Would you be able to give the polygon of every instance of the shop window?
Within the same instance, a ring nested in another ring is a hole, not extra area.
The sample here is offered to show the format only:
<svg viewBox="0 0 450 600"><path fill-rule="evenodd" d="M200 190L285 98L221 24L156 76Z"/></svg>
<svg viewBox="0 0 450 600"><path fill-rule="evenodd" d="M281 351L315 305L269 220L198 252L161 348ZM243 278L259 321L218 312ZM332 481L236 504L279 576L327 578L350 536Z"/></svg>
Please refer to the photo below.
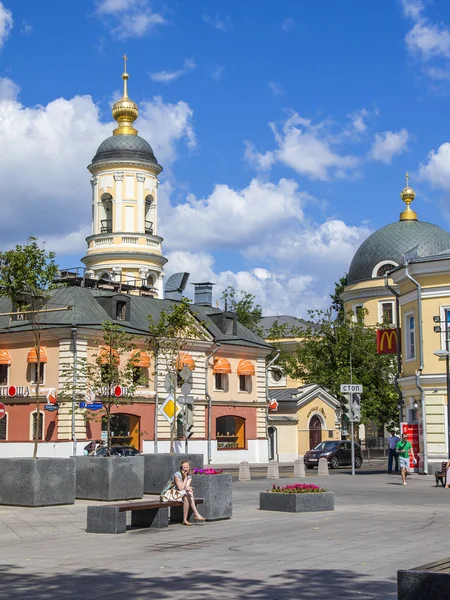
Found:
<svg viewBox="0 0 450 600"><path fill-rule="evenodd" d="M133 367L133 383L136 387L137 386L147 387L148 383L148 368L144 367Z"/></svg>
<svg viewBox="0 0 450 600"><path fill-rule="evenodd" d="M0 440L7 440L7 424L8 416L6 413L2 419L0 419Z"/></svg>
<svg viewBox="0 0 450 600"><path fill-rule="evenodd" d="M8 371L9 365L4 364L0 364L0 385L8 385Z"/></svg>
<svg viewBox="0 0 450 600"><path fill-rule="evenodd" d="M222 373L216 373L214 374L215 380L215 390L220 391L225 391L226 379L226 375Z"/></svg>
<svg viewBox="0 0 450 600"><path fill-rule="evenodd" d="M233 416L224 416L216 418L216 430L217 450L236 449L245 449L245 419Z"/></svg>
<svg viewBox="0 0 450 600"><path fill-rule="evenodd" d="M250 376L246 375L239 375L239 391L242 392L249 392L250 390L251 381Z"/></svg>
<svg viewBox="0 0 450 600"><path fill-rule="evenodd" d="M33 412L31 416L31 424L30 439L33 440L35 439L36 426L37 418L37 412ZM39 414L38 437L39 441L43 439L43 430L44 414L40 410Z"/></svg>
<svg viewBox="0 0 450 600"><path fill-rule="evenodd" d="M28 363L28 369L27 378L29 382L33 384L37 384L39 379L39 384L43 384L45 376L45 363L41 362L39 366L39 372L38 369L38 363ZM38 373L40 374L38 378Z"/></svg>

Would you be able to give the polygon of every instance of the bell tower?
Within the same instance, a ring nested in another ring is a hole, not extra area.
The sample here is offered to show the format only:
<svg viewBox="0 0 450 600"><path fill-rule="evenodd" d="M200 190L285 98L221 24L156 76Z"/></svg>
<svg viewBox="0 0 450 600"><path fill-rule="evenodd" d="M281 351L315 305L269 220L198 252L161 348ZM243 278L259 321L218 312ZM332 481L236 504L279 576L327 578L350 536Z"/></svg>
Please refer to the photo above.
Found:
<svg viewBox="0 0 450 600"><path fill-rule="evenodd" d="M162 254L162 239L158 234L157 212L158 208L158 175L162 170L149 143L139 135L133 125L139 114L138 105L128 97L128 76L126 54L124 58L123 95L112 107L112 114L117 123L112 135L101 143L88 169L92 175L92 234L87 238L88 250L82 261L86 267L86 277L119 284L132 291L143 292L163 298L163 268L167 260Z"/></svg>

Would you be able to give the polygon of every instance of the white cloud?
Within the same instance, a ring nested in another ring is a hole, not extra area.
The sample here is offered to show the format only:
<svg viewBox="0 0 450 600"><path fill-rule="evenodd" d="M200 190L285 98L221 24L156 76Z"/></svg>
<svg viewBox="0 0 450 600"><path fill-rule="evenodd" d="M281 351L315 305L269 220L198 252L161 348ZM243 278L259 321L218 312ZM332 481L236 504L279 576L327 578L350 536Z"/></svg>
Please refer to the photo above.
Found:
<svg viewBox="0 0 450 600"><path fill-rule="evenodd" d="M166 24L166 21L161 14L151 10L148 0L100 0L97 4L97 14L104 22L105 18L112 26L107 27L115 37L122 39L143 37L160 25Z"/></svg>
<svg viewBox="0 0 450 600"><path fill-rule="evenodd" d="M213 80L213 81L218 82L221 80L223 71L225 70L225 67L223 66L219 66L219 64L213 72L212 72L211 76Z"/></svg>
<svg viewBox="0 0 450 600"><path fill-rule="evenodd" d="M13 27L13 16L11 11L5 8L5 6L0 1L0 48L3 47L8 37L10 32Z"/></svg>
<svg viewBox="0 0 450 600"><path fill-rule="evenodd" d="M391 163L394 156L403 153L407 148L408 142L410 139L410 135L406 129L402 129L401 131L397 132L388 131L375 134L375 138L371 149L369 155L373 160L379 161L387 164Z"/></svg>
<svg viewBox="0 0 450 600"><path fill-rule="evenodd" d="M351 130L358 135L364 133L367 129L367 125L366 121L370 114L368 110L364 108L354 112L349 115L351 124L350 125Z"/></svg>
<svg viewBox="0 0 450 600"><path fill-rule="evenodd" d="M424 9L424 5L422 0L401 0L402 9L405 17L410 18L414 20L418 20L422 13Z"/></svg>
<svg viewBox="0 0 450 600"><path fill-rule="evenodd" d="M425 21L418 21L407 34L405 38L406 44L410 52L418 54L422 60L427 61L434 57L441 57L450 58L450 31L444 25L435 25Z"/></svg>
<svg viewBox="0 0 450 600"><path fill-rule="evenodd" d="M0 177L4 183L0 203L2 218L0 222L0 236L3 247L8 247L14 242L26 240L31 234L47 241L63 253L79 255L83 237L90 227L91 204L89 178L86 168L102 140L111 135L114 122L103 123L98 108L90 96L76 96L71 99L58 98L44 106L26 107L16 100L18 88L10 79L0 79ZM139 133L149 140L158 159L164 167L169 167L176 158L178 141L194 146L195 137L192 127L192 111L186 103L165 104L160 97L142 103L140 117L136 123Z"/></svg>
<svg viewBox="0 0 450 600"><path fill-rule="evenodd" d="M306 119L294 112L284 123L280 133L274 123L269 124L273 132L278 147L274 150L263 153L256 151L252 144L247 143L245 154L245 158L259 170L268 170L276 163L281 163L295 170L298 174L306 176L314 180L326 180L332 177L349 177L353 175L360 162L357 157L349 155L341 155L334 151L333 147L338 138L333 139L333 135L328 130L328 124L325 120L315 125L310 120Z"/></svg>
<svg viewBox="0 0 450 600"><path fill-rule="evenodd" d="M21 33L25 35L30 35L33 31L33 27L24 20L23 19L20 33Z"/></svg>
<svg viewBox="0 0 450 600"><path fill-rule="evenodd" d="M426 164L421 164L419 172L421 177L427 180L433 185L437 187L440 187L446 190L450 190L450 143L446 142L439 147L437 151L435 150L430 151Z"/></svg>
<svg viewBox="0 0 450 600"><path fill-rule="evenodd" d="M232 26L232 22L229 15L222 15L222 16L217 13L212 17L205 13L202 18L205 23L211 26L220 31L225 31L223 32L229 31Z"/></svg>
<svg viewBox="0 0 450 600"><path fill-rule="evenodd" d="M275 97L284 95L284 90L282 85L278 83L271 81L269 83L269 88L273 96Z"/></svg>
<svg viewBox="0 0 450 600"><path fill-rule="evenodd" d="M284 19L281 25L281 28L284 33L288 33L294 28L295 22L293 18L289 17Z"/></svg>
<svg viewBox="0 0 450 600"><path fill-rule="evenodd" d="M151 79L158 82L167 83L171 82L177 79L183 75L196 68L197 66L193 59L185 59L183 68L175 71L163 71L152 73L150 75Z"/></svg>

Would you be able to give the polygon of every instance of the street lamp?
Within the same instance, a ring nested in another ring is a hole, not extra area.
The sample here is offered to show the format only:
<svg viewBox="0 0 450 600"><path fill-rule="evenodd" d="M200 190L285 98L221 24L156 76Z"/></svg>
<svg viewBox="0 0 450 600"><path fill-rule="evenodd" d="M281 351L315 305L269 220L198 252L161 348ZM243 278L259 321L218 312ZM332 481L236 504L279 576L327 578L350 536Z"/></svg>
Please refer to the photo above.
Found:
<svg viewBox="0 0 450 600"><path fill-rule="evenodd" d="M438 357L441 358L445 357L446 363L446 377L447 399L447 421L448 455L450 460L450 354L449 345L450 341L449 338L448 317L447 312L445 321L441 321L440 316L433 316L433 323L439 323L439 325L435 325L433 329L435 333L441 333L442 330L440 324L444 322L445 328L445 350L438 350L433 353Z"/></svg>

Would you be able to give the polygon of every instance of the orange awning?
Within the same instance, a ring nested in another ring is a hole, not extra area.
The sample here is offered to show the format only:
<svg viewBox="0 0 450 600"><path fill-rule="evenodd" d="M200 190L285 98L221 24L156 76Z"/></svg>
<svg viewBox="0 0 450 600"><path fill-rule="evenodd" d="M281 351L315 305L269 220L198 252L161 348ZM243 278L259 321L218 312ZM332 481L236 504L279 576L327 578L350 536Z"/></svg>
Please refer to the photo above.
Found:
<svg viewBox="0 0 450 600"><path fill-rule="evenodd" d="M30 363L36 363L38 362L37 357L37 353L35 348L32 348L29 352L27 358L27 362ZM47 363L48 359L47 360L47 355L45 349L41 347L40 350L40 363Z"/></svg>
<svg viewBox="0 0 450 600"><path fill-rule="evenodd" d="M131 353L130 359L135 367L150 368L151 364L151 360L149 355L145 350L134 349Z"/></svg>
<svg viewBox="0 0 450 600"><path fill-rule="evenodd" d="M11 363L11 358L9 352L6 350L0 350L0 364L3 365L10 365Z"/></svg>
<svg viewBox="0 0 450 600"><path fill-rule="evenodd" d="M98 358L100 360L100 364L104 365L109 364L110 360L114 365L114 363L118 364L120 360L119 354L116 349L112 349L108 346L102 346L99 351Z"/></svg>
<svg viewBox="0 0 450 600"><path fill-rule="evenodd" d="M252 362L248 360L241 360L238 365L237 372L238 375L245 375L252 376L256 373L255 372L254 366Z"/></svg>
<svg viewBox="0 0 450 600"><path fill-rule="evenodd" d="M195 364L194 360L190 354L186 353L181 353L178 357L176 363L177 370L179 371L185 366L187 366L191 371L196 369L195 368Z"/></svg>
<svg viewBox="0 0 450 600"><path fill-rule="evenodd" d="M229 374L231 373L231 366L229 362L226 358L221 357L216 359L214 363L213 370L214 373Z"/></svg>

